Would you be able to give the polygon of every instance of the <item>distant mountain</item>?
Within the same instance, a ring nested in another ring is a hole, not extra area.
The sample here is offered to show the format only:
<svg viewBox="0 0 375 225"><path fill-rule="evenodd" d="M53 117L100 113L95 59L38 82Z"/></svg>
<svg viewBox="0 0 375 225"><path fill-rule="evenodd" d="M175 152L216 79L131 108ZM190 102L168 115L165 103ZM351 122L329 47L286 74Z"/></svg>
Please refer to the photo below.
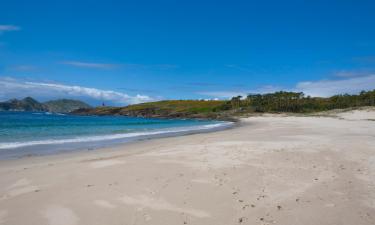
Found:
<svg viewBox="0 0 375 225"><path fill-rule="evenodd" d="M5 102L0 102L0 111L30 111L47 112L68 113L78 109L88 109L92 107L81 101L76 100L64 99L57 100L45 102L46 103L41 103L30 97L27 97L21 100L15 99L9 100Z"/></svg>
<svg viewBox="0 0 375 225"><path fill-rule="evenodd" d="M44 104L50 112L68 113L74 111L78 109L87 109L91 108L91 106L83 102L78 100L64 99L60 99L58 100L54 100L45 102Z"/></svg>
<svg viewBox="0 0 375 225"><path fill-rule="evenodd" d="M47 110L46 106L41 103L30 97L28 97L21 100L13 99L10 100L5 102L0 102L0 111L47 111Z"/></svg>

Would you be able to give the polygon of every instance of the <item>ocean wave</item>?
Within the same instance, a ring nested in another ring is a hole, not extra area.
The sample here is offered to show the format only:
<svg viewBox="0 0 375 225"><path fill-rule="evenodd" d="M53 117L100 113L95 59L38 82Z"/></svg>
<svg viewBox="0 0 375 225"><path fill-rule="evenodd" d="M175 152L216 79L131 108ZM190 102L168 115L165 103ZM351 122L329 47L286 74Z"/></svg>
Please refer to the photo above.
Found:
<svg viewBox="0 0 375 225"><path fill-rule="evenodd" d="M33 115L54 115L61 116L65 116L67 115L62 113L58 113L56 112L57 113L52 112L32 112Z"/></svg>
<svg viewBox="0 0 375 225"><path fill-rule="evenodd" d="M54 113L54 115L62 116L66 116L66 114L60 113Z"/></svg>
<svg viewBox="0 0 375 225"><path fill-rule="evenodd" d="M13 149L17 148L33 146L38 145L54 145L72 143L94 142L101 141L107 141L119 139L134 138L151 137L156 135L171 134L175 134L189 132L199 131L210 130L227 127L231 126L234 123L230 122L222 122L218 123L205 125L193 126L174 128L155 130L151 131L137 132L118 134L103 135L97 136L87 136L74 138L64 139L52 139L33 141L18 142L14 142L0 143L0 149Z"/></svg>

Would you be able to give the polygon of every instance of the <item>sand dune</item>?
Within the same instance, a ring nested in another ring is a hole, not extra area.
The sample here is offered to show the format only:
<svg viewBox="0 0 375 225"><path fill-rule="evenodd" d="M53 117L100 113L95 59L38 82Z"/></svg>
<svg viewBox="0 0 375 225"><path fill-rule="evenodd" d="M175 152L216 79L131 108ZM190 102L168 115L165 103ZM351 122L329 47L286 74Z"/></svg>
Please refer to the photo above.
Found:
<svg viewBox="0 0 375 225"><path fill-rule="evenodd" d="M337 114L335 118L327 117L304 117L282 116L253 117L242 119L238 127L228 130L218 132L152 140L94 151L4 161L0 162L0 224L19 225L31 224L44 225L75 225L150 224L154 225L199 224L203 225L256 224L314 225L319 224L356 225L375 224L375 123L373 110L359 110Z"/></svg>

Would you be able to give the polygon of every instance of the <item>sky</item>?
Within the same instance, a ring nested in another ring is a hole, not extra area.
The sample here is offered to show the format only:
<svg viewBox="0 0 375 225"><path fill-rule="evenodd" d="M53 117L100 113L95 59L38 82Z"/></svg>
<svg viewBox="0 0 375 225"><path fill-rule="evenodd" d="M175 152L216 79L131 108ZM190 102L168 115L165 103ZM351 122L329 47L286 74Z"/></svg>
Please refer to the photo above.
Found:
<svg viewBox="0 0 375 225"><path fill-rule="evenodd" d="M375 90L375 0L249 0L213 1L209 0L151 1L140 0L134 1L82 1L76 0L52 1L0 0L0 100L31 96L41 101L59 98L81 99L91 104L125 105L167 99L228 99L232 96L279 91L302 91L307 95L324 97L344 93L357 93L362 90Z"/></svg>

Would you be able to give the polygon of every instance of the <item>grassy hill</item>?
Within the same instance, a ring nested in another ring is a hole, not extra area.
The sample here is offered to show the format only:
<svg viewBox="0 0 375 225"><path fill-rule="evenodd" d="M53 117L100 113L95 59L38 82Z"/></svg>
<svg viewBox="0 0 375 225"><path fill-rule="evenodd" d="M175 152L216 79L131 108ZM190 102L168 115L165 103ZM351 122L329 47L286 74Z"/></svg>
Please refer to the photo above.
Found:
<svg viewBox="0 0 375 225"><path fill-rule="evenodd" d="M99 107L91 109L78 109L72 113L83 115L121 115L139 117L182 118L198 118L227 119L236 116L251 113L262 113L266 112L273 113L285 112L290 113L310 113L336 109L353 108L367 106L375 106L375 90L371 91L363 91L358 94L350 95L349 94L337 95L327 98L306 96L302 93L298 92L286 92L282 91L273 93L249 95L245 97L239 96L234 97L230 100L226 101L181 100L174 100L162 101L138 104L121 107Z"/></svg>
<svg viewBox="0 0 375 225"><path fill-rule="evenodd" d="M91 109L81 109L72 113L83 115L118 115L133 116L165 118L217 118L221 116L219 112L223 111L227 108L227 101L213 101L191 100L169 100L165 101L152 102L132 105L122 107L99 107Z"/></svg>

